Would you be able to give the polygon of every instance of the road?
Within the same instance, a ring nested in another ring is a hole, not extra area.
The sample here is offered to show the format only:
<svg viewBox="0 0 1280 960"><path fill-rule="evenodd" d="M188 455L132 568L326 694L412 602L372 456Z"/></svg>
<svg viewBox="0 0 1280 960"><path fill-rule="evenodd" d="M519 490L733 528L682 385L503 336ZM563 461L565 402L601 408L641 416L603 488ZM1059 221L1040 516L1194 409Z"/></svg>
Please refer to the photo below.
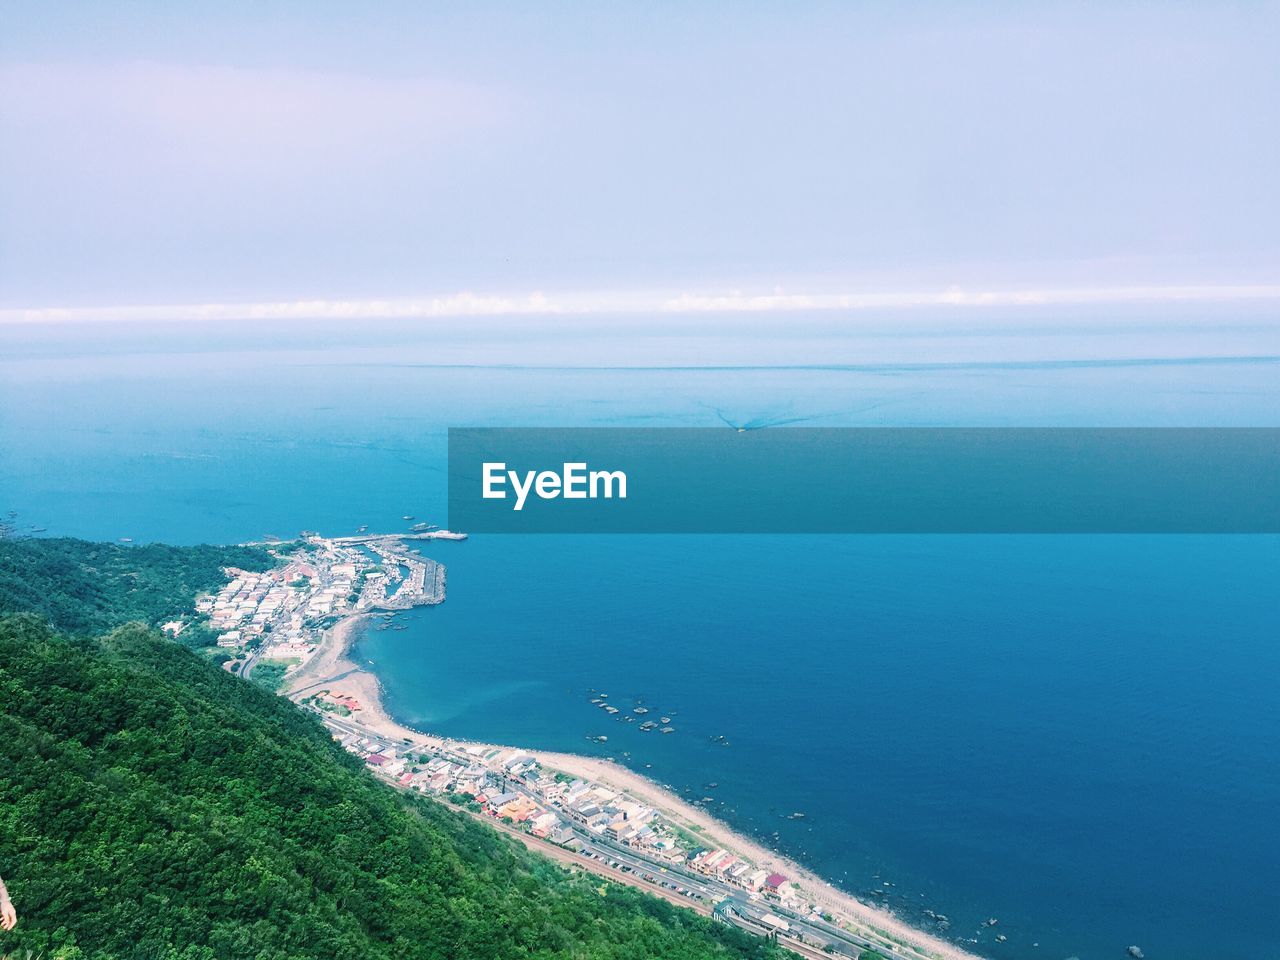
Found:
<svg viewBox="0 0 1280 960"><path fill-rule="evenodd" d="M588 830L565 817L581 847L576 852L527 833L492 816L450 804L443 796L435 799L520 840L526 847L616 882L624 883L759 935L774 935L780 944L806 957L858 957L865 948L910 960L928 960L927 954L890 940L853 932L811 914L802 915L731 885L676 864L665 862ZM322 721L335 732L386 740L349 718L325 716ZM520 778L506 777L505 789L529 796L543 806L547 804ZM469 763L475 758L414 744L414 751ZM762 918L771 914L784 920L790 929L779 931L765 924Z"/></svg>
<svg viewBox="0 0 1280 960"><path fill-rule="evenodd" d="M578 868L609 880L636 888L674 904L740 928L759 936L774 936L779 945L802 956L811 958L858 957L860 950L845 951L838 940L775 931L762 921L763 916L772 912L768 907L747 902L745 897L737 897L716 902L709 886L687 881L677 882L670 871L653 873L653 867L641 858L584 848L576 852L525 832L488 815L458 807L439 797L446 805L515 838L528 849L566 865ZM833 949L822 949L829 944Z"/></svg>

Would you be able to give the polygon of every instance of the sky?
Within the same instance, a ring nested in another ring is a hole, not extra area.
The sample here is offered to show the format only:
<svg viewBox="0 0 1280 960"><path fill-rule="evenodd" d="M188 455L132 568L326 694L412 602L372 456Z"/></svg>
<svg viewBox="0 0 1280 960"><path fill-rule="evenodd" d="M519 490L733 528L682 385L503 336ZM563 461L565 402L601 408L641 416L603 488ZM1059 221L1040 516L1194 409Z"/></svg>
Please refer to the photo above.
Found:
<svg viewBox="0 0 1280 960"><path fill-rule="evenodd" d="M862 304L1280 298L1280 3L761 3L531 4L23 3L0 0L0 320L159 312L357 315L555 312L562 310L841 309Z"/></svg>

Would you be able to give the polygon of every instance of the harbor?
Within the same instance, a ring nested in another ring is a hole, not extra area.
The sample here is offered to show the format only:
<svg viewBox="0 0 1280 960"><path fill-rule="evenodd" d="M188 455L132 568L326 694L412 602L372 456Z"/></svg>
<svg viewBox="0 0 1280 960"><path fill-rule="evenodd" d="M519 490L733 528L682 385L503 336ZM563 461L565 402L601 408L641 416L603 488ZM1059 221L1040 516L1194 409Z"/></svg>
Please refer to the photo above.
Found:
<svg viewBox="0 0 1280 960"><path fill-rule="evenodd" d="M266 667L279 683L303 667L314 657L325 631L345 616L402 611L442 603L446 595L446 567L413 551L403 540L437 539L460 540L466 536L448 531L327 538L313 531L305 531L297 541L274 541L266 544L281 565L262 573L228 568L229 581L217 594L196 599L196 614L207 616L209 625L217 633L216 644L225 657L224 668L247 678ZM168 632L177 636L188 624L179 620L165 626Z"/></svg>

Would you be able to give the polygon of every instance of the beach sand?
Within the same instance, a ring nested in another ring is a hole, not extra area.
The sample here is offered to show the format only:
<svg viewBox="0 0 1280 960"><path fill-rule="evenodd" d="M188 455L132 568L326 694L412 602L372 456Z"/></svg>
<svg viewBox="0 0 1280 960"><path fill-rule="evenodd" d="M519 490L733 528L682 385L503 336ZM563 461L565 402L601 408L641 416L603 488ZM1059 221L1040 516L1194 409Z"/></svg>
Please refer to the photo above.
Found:
<svg viewBox="0 0 1280 960"><path fill-rule="evenodd" d="M649 779L615 762L577 755L517 747L536 757L544 767L612 787L655 809L673 824L693 831L713 845L727 849L769 871L780 872L799 884L803 894L831 914L856 926L865 926L942 960L979 960L975 954L909 925L884 908L864 902L835 887L810 870L755 841ZM316 654L286 681L284 693L295 701L325 690L356 698L362 706L353 719L388 741L409 742L429 747L470 746L517 750L513 745L488 744L439 738L402 725L387 714L382 699L382 687L375 675L357 665L349 655L359 627L370 615L357 615L343 619L324 634Z"/></svg>

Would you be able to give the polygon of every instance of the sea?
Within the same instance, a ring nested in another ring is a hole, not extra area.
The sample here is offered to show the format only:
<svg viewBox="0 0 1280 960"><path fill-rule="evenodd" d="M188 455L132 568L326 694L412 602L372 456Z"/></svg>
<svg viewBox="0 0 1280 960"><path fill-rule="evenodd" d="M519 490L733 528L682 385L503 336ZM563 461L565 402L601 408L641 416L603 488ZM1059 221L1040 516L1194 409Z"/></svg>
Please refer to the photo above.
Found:
<svg viewBox="0 0 1280 960"><path fill-rule="evenodd" d="M857 894L991 958L1118 960L1135 944L1152 960L1280 958L1280 536L805 536L743 535L490 535L422 547L448 567L448 601L397 615L390 629L366 629L354 652L382 678L391 712L405 723L443 735L614 757ZM445 523L445 439L448 426L1030 426L1280 426L1280 321L1267 306L900 311L874 316L577 317L439 320L0 324L0 506L24 532L117 541L234 542L316 531L404 530L413 522ZM668 736L620 720L636 706L670 719ZM589 701L604 693L623 713L611 718Z"/></svg>

